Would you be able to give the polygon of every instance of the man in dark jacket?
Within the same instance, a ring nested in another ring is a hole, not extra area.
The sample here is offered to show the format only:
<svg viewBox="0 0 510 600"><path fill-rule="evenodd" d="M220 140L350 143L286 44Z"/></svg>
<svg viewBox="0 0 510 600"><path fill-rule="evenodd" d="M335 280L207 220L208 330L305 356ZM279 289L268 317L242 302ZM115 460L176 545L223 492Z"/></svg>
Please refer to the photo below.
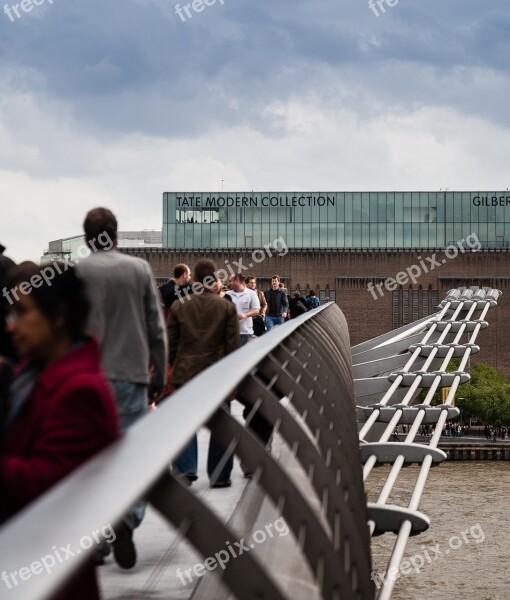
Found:
<svg viewBox="0 0 510 600"><path fill-rule="evenodd" d="M195 264L193 280L202 286L185 302L174 302L169 312L168 325L169 361L172 366L171 384L178 388L219 360L238 348L240 344L239 323L236 309L232 302L227 301L217 293L222 288L217 277L215 264L211 260L203 259ZM224 447L214 438L214 432L211 432L207 469L212 487L227 487L231 485L230 476L233 465L232 456L218 475L214 472L225 451ZM198 448L196 434L189 444L174 462L173 466L176 473L185 477L190 483L197 479Z"/></svg>
<svg viewBox="0 0 510 600"><path fill-rule="evenodd" d="M291 316L291 319L295 318L308 311L308 308L306 304L306 301L297 290L292 297L289 302L289 308Z"/></svg>
<svg viewBox="0 0 510 600"><path fill-rule="evenodd" d="M185 264L177 264L174 269L173 278L159 288L165 310L165 317L166 317L171 306L175 301L182 297L182 294L189 295L191 292L191 287L190 283L191 279L191 272L189 266Z"/></svg>
<svg viewBox="0 0 510 600"><path fill-rule="evenodd" d="M272 285L271 289L264 292L267 304L266 321L266 325L267 331L270 331L274 325L280 325L284 323L289 308L287 295L283 288L279 287L280 283L280 279L278 275L274 275L272 278Z"/></svg>

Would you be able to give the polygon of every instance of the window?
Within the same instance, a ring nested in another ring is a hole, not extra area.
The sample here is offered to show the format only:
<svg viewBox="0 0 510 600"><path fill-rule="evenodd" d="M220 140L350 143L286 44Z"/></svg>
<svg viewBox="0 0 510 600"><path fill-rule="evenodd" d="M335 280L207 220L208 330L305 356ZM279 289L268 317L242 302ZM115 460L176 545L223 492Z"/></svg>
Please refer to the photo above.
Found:
<svg viewBox="0 0 510 600"><path fill-rule="evenodd" d="M439 303L439 292L430 290L400 290L392 292L392 327L395 329L413 322L437 312L437 307Z"/></svg>

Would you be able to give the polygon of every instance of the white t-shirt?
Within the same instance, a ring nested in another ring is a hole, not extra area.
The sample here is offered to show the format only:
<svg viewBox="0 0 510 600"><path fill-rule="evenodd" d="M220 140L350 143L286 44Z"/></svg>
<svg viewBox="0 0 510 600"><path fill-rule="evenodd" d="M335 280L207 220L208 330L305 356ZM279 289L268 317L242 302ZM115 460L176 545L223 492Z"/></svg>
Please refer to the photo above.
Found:
<svg viewBox="0 0 510 600"><path fill-rule="evenodd" d="M246 287L242 292L236 292L232 291L226 292L232 299L238 314L246 313L255 309L260 309L260 303L256 292ZM253 335L253 321L252 316L239 321L240 329L240 334L249 334Z"/></svg>

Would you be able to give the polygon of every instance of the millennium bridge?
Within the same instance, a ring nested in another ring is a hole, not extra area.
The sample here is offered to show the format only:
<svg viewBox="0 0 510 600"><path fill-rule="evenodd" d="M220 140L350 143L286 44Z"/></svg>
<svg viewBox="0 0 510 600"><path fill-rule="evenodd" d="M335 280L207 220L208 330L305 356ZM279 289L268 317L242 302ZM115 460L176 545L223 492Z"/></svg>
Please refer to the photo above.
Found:
<svg viewBox="0 0 510 600"><path fill-rule="evenodd" d="M112 561L99 569L104 598L238 599L390 599L409 538L426 531L434 514L424 515L419 509L430 471L447 458L437 446L444 423L459 416L454 401L458 387L469 380L467 366L471 355L480 350L476 340L501 292L486 288L461 288L450 291L435 314L351 348L347 323L338 305L331 303L310 311L246 345L199 375L137 424L128 433L18 515L0 530L1 571L9 573L38 561L60 547L75 548L74 556L1 592L0 597L16 600L50 600L97 550L97 544L84 548L83 537L108 523L115 525L135 502L143 498L148 504L148 514L135 536L140 561L132 571L122 572ZM233 453L254 476L246 480L239 469L233 471L233 487L220 490L208 488L203 468L198 482L189 488L172 475L169 465L194 434L199 431L200 459L205 452L208 429L212 429L227 449L220 468ZM373 580L371 544L374 537L385 535L392 539L384 578L376 588ZM410 501L402 507L388 502L403 472L408 465L418 466ZM375 502L367 502L365 487L380 465L388 465ZM274 430L266 446L247 424L261 414ZM231 414L224 405L238 391L252 408L246 422L241 417L241 406L234 401ZM427 444L415 441L423 424L435 429ZM442 387L449 390L443 405L432 406L433 395ZM395 427L406 424L405 440L393 442ZM453 358L461 361L453 373L447 370Z"/></svg>

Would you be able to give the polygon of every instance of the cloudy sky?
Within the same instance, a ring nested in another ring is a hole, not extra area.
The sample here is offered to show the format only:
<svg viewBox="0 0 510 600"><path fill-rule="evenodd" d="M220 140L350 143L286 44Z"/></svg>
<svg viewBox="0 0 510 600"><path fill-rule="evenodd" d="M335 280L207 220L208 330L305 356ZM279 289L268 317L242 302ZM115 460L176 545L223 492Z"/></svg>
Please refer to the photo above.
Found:
<svg viewBox="0 0 510 600"><path fill-rule="evenodd" d="M510 185L508 158L510 151L508 99L510 95L510 5L508 0L399 0L395 6L370 9L367 0L222 0L179 18L174 0L45 0L26 14L10 0L0 15L0 240L14 259L38 259L50 240L80 233L84 212L95 205L107 205L117 213L121 230L161 228L163 191L219 190L224 179L224 190L370 190L507 189Z"/></svg>

